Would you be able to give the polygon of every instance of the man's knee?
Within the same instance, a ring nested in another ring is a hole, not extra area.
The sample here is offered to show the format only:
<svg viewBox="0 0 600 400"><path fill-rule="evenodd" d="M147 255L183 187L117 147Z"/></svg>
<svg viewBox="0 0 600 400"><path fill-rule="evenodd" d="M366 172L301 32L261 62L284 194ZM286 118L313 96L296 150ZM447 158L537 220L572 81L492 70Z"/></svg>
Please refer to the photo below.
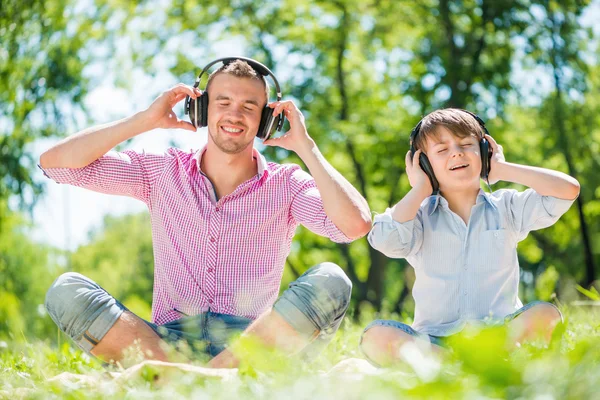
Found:
<svg viewBox="0 0 600 400"><path fill-rule="evenodd" d="M64 313L65 309L69 308L73 305L74 301L78 294L81 294L82 290L95 289L95 284L90 280L81 274L74 272L67 272L59 276L53 283L48 290L45 297L45 305L47 312L54 318L59 317Z"/></svg>
<svg viewBox="0 0 600 400"><path fill-rule="evenodd" d="M329 262L324 262L313 267L306 272L298 281L308 282L311 286L314 292L317 301L332 302L334 303L333 309L338 313L342 313L346 311L349 305L352 291L352 283L343 270L336 264Z"/></svg>

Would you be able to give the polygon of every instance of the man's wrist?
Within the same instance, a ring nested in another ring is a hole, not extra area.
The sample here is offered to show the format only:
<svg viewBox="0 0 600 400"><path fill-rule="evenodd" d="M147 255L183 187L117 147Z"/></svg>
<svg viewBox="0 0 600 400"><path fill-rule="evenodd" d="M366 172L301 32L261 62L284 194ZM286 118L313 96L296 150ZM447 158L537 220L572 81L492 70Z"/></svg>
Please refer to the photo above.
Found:
<svg viewBox="0 0 600 400"><path fill-rule="evenodd" d="M140 132L146 132L158 128L155 122L151 120L148 116L147 110L143 110L145 111L140 111L136 113L130 117L130 121L138 128Z"/></svg>
<svg viewBox="0 0 600 400"><path fill-rule="evenodd" d="M295 151L298 156L306 163L307 157L310 157L310 155L314 154L314 151L319 149L318 148L315 142L312 138L308 137Z"/></svg>

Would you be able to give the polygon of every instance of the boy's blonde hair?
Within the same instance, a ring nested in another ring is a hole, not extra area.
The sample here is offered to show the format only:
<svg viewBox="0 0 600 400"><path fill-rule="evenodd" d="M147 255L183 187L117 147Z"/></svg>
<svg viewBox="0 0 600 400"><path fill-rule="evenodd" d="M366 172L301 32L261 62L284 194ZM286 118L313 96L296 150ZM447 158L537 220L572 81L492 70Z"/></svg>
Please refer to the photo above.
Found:
<svg viewBox="0 0 600 400"><path fill-rule="evenodd" d="M479 140L484 134L482 127L474 117L464 110L453 108L435 110L424 117L419 130L419 134L415 137L414 142L415 151L420 149L424 151L426 147L426 142L428 137L432 137L439 140L439 132L437 128L441 126L445 127L456 136L460 138L464 138L470 136L474 136Z"/></svg>

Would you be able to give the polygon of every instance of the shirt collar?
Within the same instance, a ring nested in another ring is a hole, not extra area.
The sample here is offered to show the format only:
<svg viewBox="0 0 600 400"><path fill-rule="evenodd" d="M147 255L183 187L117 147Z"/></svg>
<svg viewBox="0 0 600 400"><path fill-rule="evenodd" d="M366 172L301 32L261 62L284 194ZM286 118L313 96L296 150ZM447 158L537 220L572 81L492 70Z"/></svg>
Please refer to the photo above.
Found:
<svg viewBox="0 0 600 400"><path fill-rule="evenodd" d="M426 201L428 201L428 214L430 215L434 213L440 203L444 208L448 208L448 203L446 199L442 196L438 194L439 195L433 195L429 197ZM476 206L482 202L487 202L493 209L497 208L495 204L491 201L490 195L485 192L480 188L476 200Z"/></svg>
<svg viewBox="0 0 600 400"><path fill-rule="evenodd" d="M253 148L253 157L257 160L258 178L262 178L264 174L267 169L267 162L263 155L255 148ZM201 164L201 160L203 156L207 149L207 145L196 152L193 157L196 163L197 168L199 172L202 172L200 168Z"/></svg>

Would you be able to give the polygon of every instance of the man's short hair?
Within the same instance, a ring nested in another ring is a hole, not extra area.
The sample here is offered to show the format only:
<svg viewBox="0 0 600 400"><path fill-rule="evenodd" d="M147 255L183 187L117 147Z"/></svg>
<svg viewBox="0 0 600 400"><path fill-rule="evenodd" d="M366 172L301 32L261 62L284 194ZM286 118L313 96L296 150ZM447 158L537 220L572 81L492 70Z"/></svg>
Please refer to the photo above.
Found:
<svg viewBox="0 0 600 400"><path fill-rule="evenodd" d="M445 127L454 135L460 138L464 138L472 135L478 139L482 137L484 133L481 126L473 116L461 109L448 108L434 111L427 115L423 118L419 133L414 140L415 149L425 150L427 138L432 137L439 140L439 132L437 128L441 126Z"/></svg>
<svg viewBox="0 0 600 400"><path fill-rule="evenodd" d="M209 76L205 90L208 91L208 90L213 79L220 74L226 74L241 78L253 79L258 80L263 83L265 90L266 101L268 104L269 96L269 85L265 78L250 66L246 61L237 59L237 60L231 62L223 65L211 74Z"/></svg>

